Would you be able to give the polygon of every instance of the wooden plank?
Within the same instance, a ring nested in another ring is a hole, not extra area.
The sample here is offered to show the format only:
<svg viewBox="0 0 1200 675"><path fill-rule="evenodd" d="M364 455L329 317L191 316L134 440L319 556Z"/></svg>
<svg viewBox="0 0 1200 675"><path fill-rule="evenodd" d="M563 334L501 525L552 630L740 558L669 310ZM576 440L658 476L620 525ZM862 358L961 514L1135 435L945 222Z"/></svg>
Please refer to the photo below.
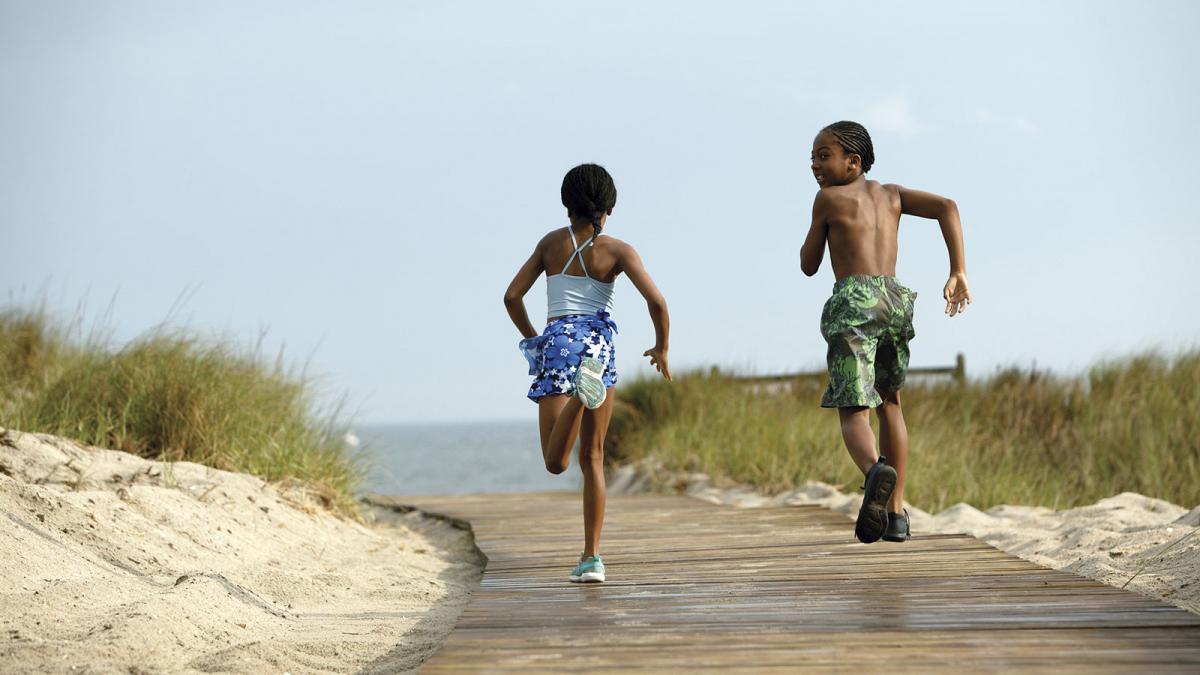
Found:
<svg viewBox="0 0 1200 675"><path fill-rule="evenodd" d="M421 672L506 672L735 670L740 672L861 671L940 672L1023 670L1033 672L1200 672L1200 617L1160 602L1015 558L971 537L960 535L917 536L908 543L863 545L854 540L849 519L817 507L735 509L677 496L647 495L610 497L602 543L610 581L603 584L572 585L565 580L582 537L581 504L577 493L530 494L379 498L376 503L406 505L468 521L489 561L483 578L450 637Z"/></svg>

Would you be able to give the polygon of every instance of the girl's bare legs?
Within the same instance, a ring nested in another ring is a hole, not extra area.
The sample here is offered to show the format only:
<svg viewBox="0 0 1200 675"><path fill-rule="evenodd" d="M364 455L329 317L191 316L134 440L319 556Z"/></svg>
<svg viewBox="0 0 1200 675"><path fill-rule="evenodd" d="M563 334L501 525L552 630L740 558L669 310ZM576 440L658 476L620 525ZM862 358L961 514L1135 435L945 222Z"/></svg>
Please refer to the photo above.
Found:
<svg viewBox="0 0 1200 675"><path fill-rule="evenodd" d="M578 398L564 394L545 396L539 400L539 425L541 445L546 468L551 474L562 474L569 465L571 450L579 433L585 407Z"/></svg>
<svg viewBox="0 0 1200 675"><path fill-rule="evenodd" d="M581 437L580 450L580 466L583 474L584 558L598 553L606 502L603 445L611 417L616 388L609 388L604 403L595 411L587 411L576 397L564 395L546 396L539 400L539 424L543 455L547 470L555 474L563 473L569 464L570 452L577 437Z"/></svg>
<svg viewBox="0 0 1200 675"><path fill-rule="evenodd" d="M884 403L877 409L880 423L880 446L883 454L887 459L887 463L897 471L897 482L887 507L890 512L903 513L903 491L905 483L908 448L908 437L898 392L879 391Z"/></svg>
<svg viewBox="0 0 1200 675"><path fill-rule="evenodd" d="M583 474L584 547L583 557L586 558L599 553L599 544L604 517L606 501L603 446L612 413L612 408L615 395L615 388L608 388L604 403L598 408L584 413L582 421L579 464Z"/></svg>
<svg viewBox="0 0 1200 675"><path fill-rule="evenodd" d="M870 409L865 407L838 408L841 421L842 434L846 446L853 460L864 474L878 461L878 455L876 449L875 437L869 421Z"/></svg>

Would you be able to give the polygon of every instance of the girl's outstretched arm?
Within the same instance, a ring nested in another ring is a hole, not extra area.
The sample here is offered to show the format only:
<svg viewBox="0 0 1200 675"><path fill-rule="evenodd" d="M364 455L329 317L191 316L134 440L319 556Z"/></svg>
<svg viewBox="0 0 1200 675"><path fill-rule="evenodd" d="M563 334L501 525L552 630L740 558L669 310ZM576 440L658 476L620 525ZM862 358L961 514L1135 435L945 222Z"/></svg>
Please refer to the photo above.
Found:
<svg viewBox="0 0 1200 675"><path fill-rule="evenodd" d="M621 269L628 277L647 302L648 310L656 333L656 344L652 348L645 351L643 355L650 357L651 362L667 381L671 379L668 362L669 336L669 316L665 299L646 271L640 257L632 246L622 243L618 253Z"/></svg>
<svg viewBox="0 0 1200 675"><path fill-rule="evenodd" d="M524 296L529 290L543 271L541 243L539 243L530 257L521 267L514 277L504 295L504 303L507 311L512 321L524 338L535 337L539 334L531 323L523 300Z"/></svg>
<svg viewBox="0 0 1200 675"><path fill-rule="evenodd" d="M909 189L896 185L901 201L901 213L938 220L943 237L948 251L950 263L950 275L942 293L947 303L945 313L952 317L963 312L972 300L968 285L965 264L965 255L961 223L956 203L952 200L932 193Z"/></svg>

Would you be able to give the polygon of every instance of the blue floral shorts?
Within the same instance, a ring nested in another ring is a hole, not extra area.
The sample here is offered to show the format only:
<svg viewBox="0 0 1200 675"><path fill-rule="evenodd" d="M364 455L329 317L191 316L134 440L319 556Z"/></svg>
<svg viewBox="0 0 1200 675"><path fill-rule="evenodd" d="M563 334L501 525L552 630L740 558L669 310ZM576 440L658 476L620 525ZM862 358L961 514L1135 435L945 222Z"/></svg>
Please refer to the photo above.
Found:
<svg viewBox="0 0 1200 675"><path fill-rule="evenodd" d="M593 314L560 317L548 325L540 336L523 340L518 344L529 364L529 374L536 376L526 396L535 402L547 395L563 394L570 395L575 391L574 377L581 358L592 357L604 364L602 379L606 388L615 387L618 377L615 365L615 348L612 337L618 329L606 311Z"/></svg>

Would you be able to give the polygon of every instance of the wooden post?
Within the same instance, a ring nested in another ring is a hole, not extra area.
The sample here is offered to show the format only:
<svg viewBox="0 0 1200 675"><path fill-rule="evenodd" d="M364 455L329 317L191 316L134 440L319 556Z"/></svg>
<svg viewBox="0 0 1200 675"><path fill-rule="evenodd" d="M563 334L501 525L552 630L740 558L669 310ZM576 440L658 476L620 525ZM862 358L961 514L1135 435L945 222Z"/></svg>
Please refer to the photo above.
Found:
<svg viewBox="0 0 1200 675"><path fill-rule="evenodd" d="M959 352L956 356L955 367L953 375L954 379L960 384L964 384L966 379L965 358L965 354Z"/></svg>

